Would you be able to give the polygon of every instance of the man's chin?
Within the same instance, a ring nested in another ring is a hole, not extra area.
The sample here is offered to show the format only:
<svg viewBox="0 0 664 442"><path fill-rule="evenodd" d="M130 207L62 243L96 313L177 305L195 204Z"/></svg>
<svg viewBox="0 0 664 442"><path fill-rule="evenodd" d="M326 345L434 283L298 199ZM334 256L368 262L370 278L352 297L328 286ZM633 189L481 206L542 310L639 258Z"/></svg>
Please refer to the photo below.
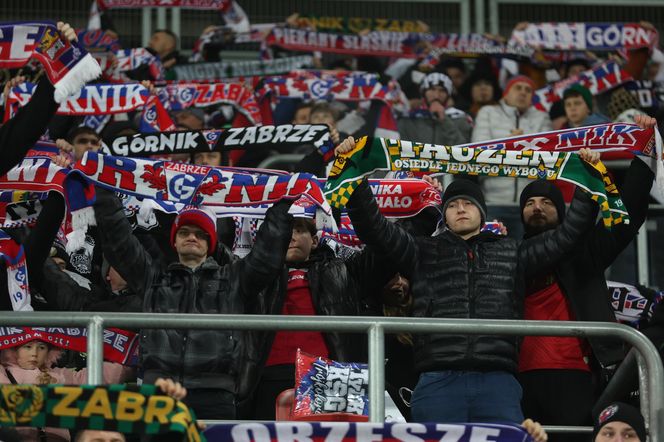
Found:
<svg viewBox="0 0 664 442"><path fill-rule="evenodd" d="M525 230L527 236L534 236L552 229L556 228L558 224L556 223L550 223L543 220L538 221L530 222L524 226Z"/></svg>

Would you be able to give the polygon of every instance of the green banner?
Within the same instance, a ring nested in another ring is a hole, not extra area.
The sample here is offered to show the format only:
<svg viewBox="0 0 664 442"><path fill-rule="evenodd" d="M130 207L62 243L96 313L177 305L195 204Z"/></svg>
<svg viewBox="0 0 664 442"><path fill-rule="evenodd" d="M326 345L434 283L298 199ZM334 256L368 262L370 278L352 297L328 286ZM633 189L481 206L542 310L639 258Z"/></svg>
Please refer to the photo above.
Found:
<svg viewBox="0 0 664 442"><path fill-rule="evenodd" d="M345 206L361 178L377 170L462 174L475 176L525 178L532 179L563 180L576 185L589 193L600 206L605 226L609 228L622 222L629 223L629 218L616 187L602 163L592 165L582 160L576 153L544 150L495 150L476 147L446 146L388 139L363 137L357 141L356 146L353 150L336 158L325 186L324 194L331 205L340 208Z"/></svg>
<svg viewBox="0 0 664 442"><path fill-rule="evenodd" d="M112 431L130 434L157 434L171 432L185 433L189 442L197 442L206 440L198 431L193 413L184 403L159 393L154 385L131 386L123 385L94 386L88 385L72 386L58 385L0 385L0 426L53 427L71 429L86 429Z"/></svg>

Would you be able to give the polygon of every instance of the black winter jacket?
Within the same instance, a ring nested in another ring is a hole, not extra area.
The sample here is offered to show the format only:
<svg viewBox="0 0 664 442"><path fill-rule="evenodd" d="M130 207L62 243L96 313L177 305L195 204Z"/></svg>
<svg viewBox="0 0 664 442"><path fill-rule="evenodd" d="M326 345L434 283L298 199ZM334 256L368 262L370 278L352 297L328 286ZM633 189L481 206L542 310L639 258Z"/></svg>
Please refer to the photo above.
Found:
<svg viewBox="0 0 664 442"><path fill-rule="evenodd" d="M532 239L520 241L486 232L478 234L466 241L450 231L431 237L414 237L402 229L388 222L380 213L368 186L364 184L357 188L348 205L348 213L360 239L394 261L400 273L410 280L414 300L413 317L504 319L517 319L522 318L525 278L551 265L569 251L594 222L592 215L596 204L578 190L565 222L558 228ZM516 337L496 336L428 335L415 336L415 367L417 372L445 370L501 370L517 372L518 341Z"/></svg>
<svg viewBox="0 0 664 442"><path fill-rule="evenodd" d="M247 303L255 301L257 294L281 274L292 230L292 217L287 213L291 203L281 201L268 210L265 220L258 232L256 243L251 253L246 257L221 267L211 256L195 270L178 263L171 263L165 272L151 258L131 232L131 228L119 200L107 191L98 190L95 211L102 235L104 253L109 262L127 282L132 291L144 295L142 311L161 313L216 313L239 314L247 312ZM236 381L244 334L236 331L156 329L142 331L141 338L142 364L145 371L144 380L150 384L160 377L170 377L180 382L187 388L215 388L235 392Z"/></svg>
<svg viewBox="0 0 664 442"><path fill-rule="evenodd" d="M362 304L366 298L379 294L396 271L390 262L366 249L346 260L338 259L329 247L322 245L313 250L308 261L297 264L298 268L307 268L310 292L316 314L322 316L357 316L361 314ZM254 333L252 348L248 347L247 363L243 369L245 373L242 380L241 397L248 395L259 379L262 368L270 353L275 336L275 332ZM365 347L366 338L362 335L333 332L323 334L331 359L347 362L357 362L366 358ZM289 265L283 268L279 283L269 290L264 291L253 313L277 315L281 313L286 297Z"/></svg>
<svg viewBox="0 0 664 442"><path fill-rule="evenodd" d="M631 163L620 191L621 198L630 216L630 223L613 226L611 230L605 229L601 219L576 248L557 263L554 271L559 285L569 302L575 319L581 321L615 322L615 316L607 294L608 290L604 272L632 240L645 220L648 206L649 192L655 175L641 159L635 158ZM621 342L604 338L590 338L589 341L596 357L603 366L613 365L623 359L624 354Z"/></svg>

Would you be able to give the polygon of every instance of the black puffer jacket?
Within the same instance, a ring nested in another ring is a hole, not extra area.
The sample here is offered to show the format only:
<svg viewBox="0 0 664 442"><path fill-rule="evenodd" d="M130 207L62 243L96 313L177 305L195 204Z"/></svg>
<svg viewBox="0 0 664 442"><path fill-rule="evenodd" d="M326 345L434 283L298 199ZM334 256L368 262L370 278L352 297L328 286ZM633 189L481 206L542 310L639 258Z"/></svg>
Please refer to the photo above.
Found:
<svg viewBox="0 0 664 442"><path fill-rule="evenodd" d="M298 267L307 269L310 291L316 314L322 316L358 316L362 310L362 303L369 297L377 296L396 271L393 265L383 256L379 256L366 249L346 260L338 259L329 247L321 245L313 251L308 261L299 264ZM248 347L246 357L248 361L243 368L244 373L240 392L242 397L248 395L258 380L263 366L269 355L275 336L274 332L254 333L252 348ZM357 362L366 359L366 335L330 332L323 335L332 359L347 362ZM284 267L279 283L270 289L263 292L252 313L263 314L280 314L286 297L288 274L288 267Z"/></svg>
<svg viewBox="0 0 664 442"><path fill-rule="evenodd" d="M648 206L649 192L655 176L648 166L638 157L632 161L620 190L621 198L630 215L630 223L613 226L611 230L605 228L601 220L583 239L573 251L560 260L554 271L559 285L568 300L575 319L585 321L615 322L615 316L607 295L607 287L604 272L635 237L645 220ZM620 340L601 338L590 338L589 341L596 357L603 366L613 365L623 359L624 353Z"/></svg>
<svg viewBox="0 0 664 442"><path fill-rule="evenodd" d="M374 247L377 253L383 253L395 262L401 274L409 279L414 300L413 315L419 317L505 319L517 319L523 316L524 278L555 262L579 240L585 231L593 225L592 215L595 204L590 198L578 191L565 222L559 228L529 240L519 241L489 233L481 233L466 241L449 230L435 237L414 237L386 220L380 213L369 188L363 183L353 194L348 205L348 211L357 234L363 242ZM419 335L415 339L415 367L418 372L452 369L459 370L502 370L516 372L518 338L502 336Z"/></svg>
<svg viewBox="0 0 664 442"><path fill-rule="evenodd" d="M258 293L280 276L292 230L292 217L287 213L291 203L280 202L268 210L265 220L258 232L255 246L250 254L227 265L221 266L211 257L195 270L178 263L170 264L166 271L161 271L131 232L131 228L118 199L106 191L98 190L95 211L103 238L103 251L109 262L121 275L135 293L144 294L143 311L161 313L219 313L238 314L245 313L247 303L255 299ZM235 392L237 374L244 334L236 331L191 330L161 329L143 331L141 338L142 361L147 383L153 382L159 377L171 377L180 382L187 388L217 388Z"/></svg>

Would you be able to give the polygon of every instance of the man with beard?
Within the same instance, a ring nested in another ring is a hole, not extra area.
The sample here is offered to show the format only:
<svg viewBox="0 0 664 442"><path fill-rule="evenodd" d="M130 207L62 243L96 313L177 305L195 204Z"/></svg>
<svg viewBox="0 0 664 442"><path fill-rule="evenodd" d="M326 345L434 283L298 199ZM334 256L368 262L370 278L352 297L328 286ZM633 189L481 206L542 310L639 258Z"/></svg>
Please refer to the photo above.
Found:
<svg viewBox="0 0 664 442"><path fill-rule="evenodd" d="M574 250L558 261L556 266L526 281L526 292L524 318L532 320L569 320L615 322L615 318L610 303L604 272L636 235L646 216L649 192L655 175L639 157L632 161L620 190L621 196L630 216L630 223L617 225L607 230L601 221L587 234ZM590 361L591 352L604 368L622 360L623 353L619 342L593 338L588 340L572 337L527 336L523 340L519 360L520 381L523 388L522 406L525 415L548 425L591 425L591 409L595 400ZM530 183L521 193L520 204L526 238L532 238L557 227L565 218L565 207L561 191L550 182L541 180ZM655 119L643 116L636 120L640 127L646 128L655 126ZM562 436L551 435L550 440L581 441L585 436L566 435Z"/></svg>

